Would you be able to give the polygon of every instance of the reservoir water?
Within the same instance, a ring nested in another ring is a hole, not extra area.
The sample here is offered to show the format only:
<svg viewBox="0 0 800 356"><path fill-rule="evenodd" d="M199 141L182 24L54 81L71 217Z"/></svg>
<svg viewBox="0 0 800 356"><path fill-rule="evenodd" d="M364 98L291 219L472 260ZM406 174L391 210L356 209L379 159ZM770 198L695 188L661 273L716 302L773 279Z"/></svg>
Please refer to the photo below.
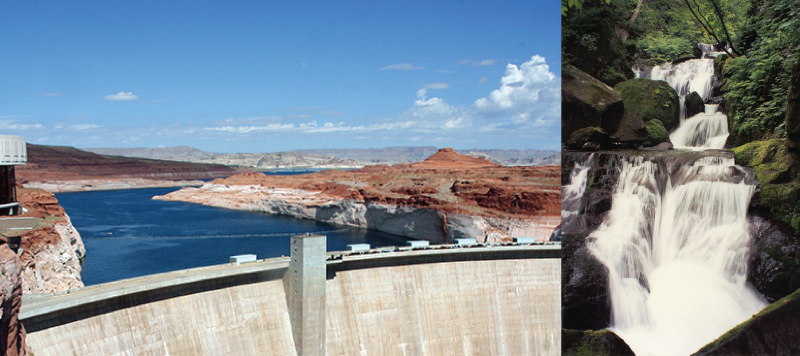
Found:
<svg viewBox="0 0 800 356"><path fill-rule="evenodd" d="M128 278L189 268L227 263L231 255L256 254L259 259L289 255L289 236L310 232L328 235L328 251L345 250L348 243L368 243L375 247L405 244L405 239L399 236L358 228L350 228L313 221L258 213L223 209L187 203L150 200L152 196L165 194L180 188L152 188L148 189L62 193L56 196L82 237L87 251L82 273L84 284L90 285Z"/></svg>

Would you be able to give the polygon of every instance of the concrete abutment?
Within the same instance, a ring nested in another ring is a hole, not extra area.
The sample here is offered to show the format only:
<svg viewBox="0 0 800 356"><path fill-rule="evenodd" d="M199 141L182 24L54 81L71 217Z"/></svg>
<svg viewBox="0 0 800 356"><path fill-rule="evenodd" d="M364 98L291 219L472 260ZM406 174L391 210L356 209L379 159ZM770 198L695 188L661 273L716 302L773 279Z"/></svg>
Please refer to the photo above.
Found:
<svg viewBox="0 0 800 356"><path fill-rule="evenodd" d="M74 292L24 297L21 318L29 332L28 343L35 355L248 355L266 352L276 355L560 355L560 246L526 245L375 252L365 254L325 253L313 237L300 237L298 244L304 244L303 259L277 258L239 265L220 265L138 278L83 288ZM302 279L292 280L293 268L304 264ZM297 289L302 298L293 295L295 285Z"/></svg>

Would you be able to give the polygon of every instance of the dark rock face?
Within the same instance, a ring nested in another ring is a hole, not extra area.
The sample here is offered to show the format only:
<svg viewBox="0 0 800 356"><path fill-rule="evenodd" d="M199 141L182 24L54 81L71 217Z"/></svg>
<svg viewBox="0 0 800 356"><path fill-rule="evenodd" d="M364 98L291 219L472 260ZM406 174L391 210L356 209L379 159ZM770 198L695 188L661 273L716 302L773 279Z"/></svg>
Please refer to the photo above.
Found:
<svg viewBox="0 0 800 356"><path fill-rule="evenodd" d="M635 355L626 343L621 338L611 331L607 330L593 331L583 331L562 329L562 355L567 356L583 356L587 355L604 356L631 356Z"/></svg>
<svg viewBox="0 0 800 356"><path fill-rule="evenodd" d="M607 328L610 324L611 304L608 288L608 271L597 259L592 256L585 244L585 236L573 235L562 235L562 327L572 329L583 330Z"/></svg>
<svg viewBox="0 0 800 356"><path fill-rule="evenodd" d="M632 111L626 109L620 121L613 124L614 128L612 129L612 124L609 122L609 132L614 132L610 135L612 140L619 143L623 146L629 148L634 148L648 139L648 132L643 121Z"/></svg>
<svg viewBox="0 0 800 356"><path fill-rule="evenodd" d="M668 131L673 129L677 126L679 119L679 98L676 91L665 81L655 81L648 79L637 78L626 81L616 85L615 89L621 93L624 107L632 111L640 117L646 123L652 120L659 120Z"/></svg>
<svg viewBox="0 0 800 356"><path fill-rule="evenodd" d="M800 355L800 289L788 296L773 303L747 321L732 329L715 341L707 345L692 355L694 356L729 355L754 355L758 356L795 355Z"/></svg>
<svg viewBox="0 0 800 356"><path fill-rule="evenodd" d="M620 94L607 85L574 67L572 78L563 77L562 82L562 141L567 141L572 133L580 129L588 127L605 127L602 123L611 122L619 122L623 114L622 98Z"/></svg>
<svg viewBox="0 0 800 356"><path fill-rule="evenodd" d="M685 100L686 114L687 118L691 117L699 113L703 113L705 111L705 107L702 99L700 95L696 92L692 92L687 95Z"/></svg>
<svg viewBox="0 0 800 356"><path fill-rule="evenodd" d="M769 219L756 215L748 217L750 224L750 233L753 238L751 247L748 275L748 280L769 302L773 302L787 295L800 288L800 239L793 233L792 228L785 223L775 219Z"/></svg>
<svg viewBox="0 0 800 356"><path fill-rule="evenodd" d="M792 70L792 74L790 86L787 96L787 104L785 120L785 126L787 134L786 146L794 151L800 151L800 60Z"/></svg>
<svg viewBox="0 0 800 356"><path fill-rule="evenodd" d="M607 146L610 142L610 137L603 129L596 127L587 127L578 130L572 133L566 143L567 147L574 150L580 150L596 146L597 148Z"/></svg>

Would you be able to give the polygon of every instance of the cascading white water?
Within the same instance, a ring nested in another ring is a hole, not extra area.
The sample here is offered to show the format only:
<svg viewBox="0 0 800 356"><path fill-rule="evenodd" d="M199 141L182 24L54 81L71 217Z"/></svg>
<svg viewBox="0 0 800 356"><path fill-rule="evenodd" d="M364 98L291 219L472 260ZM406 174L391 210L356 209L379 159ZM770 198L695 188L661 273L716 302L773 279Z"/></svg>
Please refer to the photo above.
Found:
<svg viewBox="0 0 800 356"><path fill-rule="evenodd" d="M594 154L592 154L583 162L575 161L574 167L570 175L570 183L562 187L562 205L561 209L562 229L569 229L574 219L578 218L581 206L581 199L584 194L588 178L588 174Z"/></svg>
<svg viewBox="0 0 800 356"><path fill-rule="evenodd" d="M707 105L705 107L705 112L697 114L690 118L681 117L679 127L669 135L670 140L675 148L706 149L723 149L729 133L728 128L727 116L721 112L717 112L718 105Z"/></svg>
<svg viewBox="0 0 800 356"><path fill-rule="evenodd" d="M650 79L667 81L676 91L679 95L680 113L678 128L669 135L674 148L705 149L711 148L722 149L729 135L727 117L724 113L716 112L717 105L706 105L706 112L697 114L688 118L685 102L686 95L694 91L700 95L703 101L707 101L713 93L714 65L713 59L707 58L703 59L692 59L675 65L668 63L652 68ZM704 54L713 49L713 45L698 44Z"/></svg>
<svg viewBox="0 0 800 356"><path fill-rule="evenodd" d="M637 355L688 355L748 318L767 304L745 285L749 236L747 226L746 213L754 187L745 183L744 172L730 158L708 157L680 167L671 176L663 176L671 169L663 162L656 163L637 156L623 163L610 211L599 228L590 235L588 245L591 251L609 270L609 285L612 303L612 330L622 337ZM667 183L659 185L657 179L660 174Z"/></svg>

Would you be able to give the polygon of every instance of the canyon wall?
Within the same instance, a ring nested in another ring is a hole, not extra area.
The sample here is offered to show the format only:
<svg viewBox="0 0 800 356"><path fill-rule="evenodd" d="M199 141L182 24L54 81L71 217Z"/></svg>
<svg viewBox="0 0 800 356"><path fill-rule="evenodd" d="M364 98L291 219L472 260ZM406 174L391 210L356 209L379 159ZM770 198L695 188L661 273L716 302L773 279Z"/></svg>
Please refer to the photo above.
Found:
<svg viewBox="0 0 800 356"><path fill-rule="evenodd" d="M515 237L535 237L537 241L547 241L554 227L560 223L560 217L551 216L519 218L505 217L487 217L408 206L402 206L334 197L317 192L308 191L297 189L269 188L256 185L226 185L210 183L198 188L187 188L162 196L157 196L152 199L189 202L225 208L261 212L315 220L341 225L362 227L406 237L410 239L422 239L437 243L452 242L456 238L474 238L479 242L493 242L510 241Z"/></svg>

